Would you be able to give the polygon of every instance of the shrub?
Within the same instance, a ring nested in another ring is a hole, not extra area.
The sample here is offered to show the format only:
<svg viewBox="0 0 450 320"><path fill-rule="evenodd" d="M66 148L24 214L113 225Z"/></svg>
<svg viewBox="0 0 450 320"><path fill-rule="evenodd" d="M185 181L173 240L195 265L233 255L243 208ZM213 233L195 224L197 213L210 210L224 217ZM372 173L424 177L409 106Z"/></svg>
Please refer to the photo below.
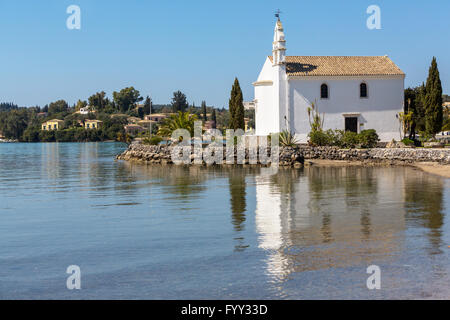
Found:
<svg viewBox="0 0 450 320"><path fill-rule="evenodd" d="M404 139L400 141L406 145L406 146L410 146L415 145L415 142L412 140L408 138L404 138Z"/></svg>
<svg viewBox="0 0 450 320"><path fill-rule="evenodd" d="M162 137L155 135L154 135L150 138L147 137L143 139L143 143L145 144L152 145L157 145L163 140Z"/></svg>
<svg viewBox="0 0 450 320"><path fill-rule="evenodd" d="M364 130L358 135L359 137L359 142L362 148L375 148L379 140L379 136L378 135L374 129L367 129L369 130Z"/></svg>
<svg viewBox="0 0 450 320"><path fill-rule="evenodd" d="M340 140L341 144L340 147L345 148L355 148L359 143L359 138L358 134L354 132L346 131L347 132L343 132Z"/></svg>
<svg viewBox="0 0 450 320"><path fill-rule="evenodd" d="M298 142L293 134L287 130L283 130L279 135L279 142L281 146L288 147L292 147L298 144Z"/></svg>
<svg viewBox="0 0 450 320"><path fill-rule="evenodd" d="M364 130L359 134L352 132L341 130L332 130L330 129L326 131L320 130L314 130L310 132L309 137L309 144L317 146L336 146L340 148L354 148L358 147L367 148L374 148L379 140L378 134L372 129L368 130Z"/></svg>
<svg viewBox="0 0 450 320"><path fill-rule="evenodd" d="M331 142L331 140L328 132L329 131L325 132L322 130L314 130L310 132L309 137L310 138L309 141L310 144L316 146L323 146L332 145Z"/></svg>

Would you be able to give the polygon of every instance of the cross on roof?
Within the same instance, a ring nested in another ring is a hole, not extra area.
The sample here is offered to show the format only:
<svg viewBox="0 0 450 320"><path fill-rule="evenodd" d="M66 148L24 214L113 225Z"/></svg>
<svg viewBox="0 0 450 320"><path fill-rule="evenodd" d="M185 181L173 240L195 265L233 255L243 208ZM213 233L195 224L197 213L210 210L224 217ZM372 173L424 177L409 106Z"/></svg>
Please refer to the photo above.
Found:
<svg viewBox="0 0 450 320"><path fill-rule="evenodd" d="M275 17L279 19L278 20L280 19L280 14L282 13L278 8L275 12Z"/></svg>

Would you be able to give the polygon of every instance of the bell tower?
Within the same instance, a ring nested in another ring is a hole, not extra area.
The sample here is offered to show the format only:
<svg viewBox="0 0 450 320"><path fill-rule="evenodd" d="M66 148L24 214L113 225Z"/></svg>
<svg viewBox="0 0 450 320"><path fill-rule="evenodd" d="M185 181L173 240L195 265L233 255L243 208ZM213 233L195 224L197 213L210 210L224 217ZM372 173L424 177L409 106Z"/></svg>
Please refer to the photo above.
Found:
<svg viewBox="0 0 450 320"><path fill-rule="evenodd" d="M277 19L274 32L273 51L272 49L273 55L273 66L278 65L285 64L286 50L286 42L285 38L284 31L279 15L280 14L279 10L275 15Z"/></svg>

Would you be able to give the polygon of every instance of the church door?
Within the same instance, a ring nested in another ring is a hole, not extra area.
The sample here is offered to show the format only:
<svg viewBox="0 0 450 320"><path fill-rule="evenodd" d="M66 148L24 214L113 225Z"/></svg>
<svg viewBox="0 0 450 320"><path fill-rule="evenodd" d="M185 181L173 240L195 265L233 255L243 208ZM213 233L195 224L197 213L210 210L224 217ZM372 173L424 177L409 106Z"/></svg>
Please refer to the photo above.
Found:
<svg viewBox="0 0 450 320"><path fill-rule="evenodd" d="M348 131L357 133L357 125L358 121L357 117L346 117L345 120L345 131Z"/></svg>

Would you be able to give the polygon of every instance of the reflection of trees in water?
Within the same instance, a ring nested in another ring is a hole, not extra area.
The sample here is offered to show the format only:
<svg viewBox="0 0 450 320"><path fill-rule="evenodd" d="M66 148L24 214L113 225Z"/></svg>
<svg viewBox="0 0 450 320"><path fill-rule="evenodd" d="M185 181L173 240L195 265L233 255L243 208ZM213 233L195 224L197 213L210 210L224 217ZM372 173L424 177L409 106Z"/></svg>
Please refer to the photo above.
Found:
<svg viewBox="0 0 450 320"><path fill-rule="evenodd" d="M431 247L430 254L436 254L442 253L440 248L442 245L442 228L444 223L443 204L443 198L444 182L442 178L418 171L415 171L410 174L406 174L405 189L405 201L406 217L410 223L416 224L427 229L427 233Z"/></svg>
<svg viewBox="0 0 450 320"><path fill-rule="evenodd" d="M126 183L120 183L116 186L120 191L124 191L128 189L136 190L140 188L147 188L153 184L161 185L168 189L167 194L178 199L194 199L198 197L199 193L203 192L206 188L204 183L208 178L208 173L212 170L199 166L151 165L147 165L128 163L124 162L123 165L118 167L117 173L119 182L129 181ZM143 184L137 183L141 180L147 182Z"/></svg>
<svg viewBox="0 0 450 320"><path fill-rule="evenodd" d="M348 210L360 210L360 218L361 232L366 240L370 238L371 230L371 218L370 220L371 207L377 205L377 182L373 172L373 168L355 167L312 167L307 170L309 181L310 198L308 206L312 214L322 216L322 223L321 230L324 243L331 242L333 238L331 226L332 222L333 212L330 208L324 209L323 203L329 196L338 192L344 195L345 203Z"/></svg>
<svg viewBox="0 0 450 320"><path fill-rule="evenodd" d="M246 194L245 187L245 171L237 169L229 172L228 181L230 189L230 197L231 207L232 223L236 231L241 231L244 229L245 215L246 205L245 198Z"/></svg>
<svg viewBox="0 0 450 320"><path fill-rule="evenodd" d="M302 174L303 170L294 169L288 168L279 168L277 172L271 176L270 180L271 184L274 188L274 192L280 193L282 195L289 195L295 193L295 184L297 181L299 176Z"/></svg>

